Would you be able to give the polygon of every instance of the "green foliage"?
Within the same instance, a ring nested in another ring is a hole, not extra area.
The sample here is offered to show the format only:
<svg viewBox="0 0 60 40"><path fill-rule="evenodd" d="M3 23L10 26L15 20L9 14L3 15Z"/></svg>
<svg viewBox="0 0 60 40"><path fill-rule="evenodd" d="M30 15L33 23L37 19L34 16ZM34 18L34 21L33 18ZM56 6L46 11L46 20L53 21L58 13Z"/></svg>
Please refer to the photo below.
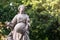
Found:
<svg viewBox="0 0 60 40"><path fill-rule="evenodd" d="M19 5L24 4L27 8L26 7L26 12L30 17L30 21L31 25L30 30L30 39L33 40L59 40L60 38L60 26L59 28L60 22L60 0L3 0L5 1L1 0L0 1L0 21L3 22L7 21L11 21L13 17L17 14L18 10L17 10ZM6 32L6 29L2 29L5 30ZM12 2L12 6L11 4ZM4 34L5 34L5 33L4 32Z"/></svg>

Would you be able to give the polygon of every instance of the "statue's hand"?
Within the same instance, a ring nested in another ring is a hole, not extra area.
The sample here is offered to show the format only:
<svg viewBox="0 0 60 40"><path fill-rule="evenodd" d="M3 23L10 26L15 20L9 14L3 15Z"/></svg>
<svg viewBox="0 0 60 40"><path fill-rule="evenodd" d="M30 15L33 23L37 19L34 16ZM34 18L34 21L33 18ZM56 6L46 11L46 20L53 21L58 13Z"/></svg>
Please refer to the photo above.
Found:
<svg viewBox="0 0 60 40"><path fill-rule="evenodd" d="M9 28L9 26L10 22L6 21L5 24L7 28L8 30Z"/></svg>
<svg viewBox="0 0 60 40"><path fill-rule="evenodd" d="M6 28L9 29L9 27Z"/></svg>
<svg viewBox="0 0 60 40"><path fill-rule="evenodd" d="M6 21L5 24L6 25L8 26L10 23L11 22Z"/></svg>

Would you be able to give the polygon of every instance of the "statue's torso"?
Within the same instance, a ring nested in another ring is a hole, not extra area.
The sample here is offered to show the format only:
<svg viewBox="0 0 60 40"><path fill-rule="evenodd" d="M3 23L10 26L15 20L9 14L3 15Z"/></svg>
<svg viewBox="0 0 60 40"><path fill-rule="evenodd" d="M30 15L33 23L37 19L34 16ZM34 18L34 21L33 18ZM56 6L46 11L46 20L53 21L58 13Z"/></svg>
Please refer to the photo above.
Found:
<svg viewBox="0 0 60 40"><path fill-rule="evenodd" d="M26 22L27 18L27 14L17 14L17 23L22 22Z"/></svg>

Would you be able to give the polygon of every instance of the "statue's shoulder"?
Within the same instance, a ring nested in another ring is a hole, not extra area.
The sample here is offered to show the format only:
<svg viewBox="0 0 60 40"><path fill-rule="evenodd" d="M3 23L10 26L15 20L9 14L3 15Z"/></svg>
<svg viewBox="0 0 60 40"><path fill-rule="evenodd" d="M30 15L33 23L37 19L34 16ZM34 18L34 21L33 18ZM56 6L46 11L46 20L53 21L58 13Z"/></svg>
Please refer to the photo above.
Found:
<svg viewBox="0 0 60 40"><path fill-rule="evenodd" d="M28 16L30 15L26 14L24 15Z"/></svg>
<svg viewBox="0 0 60 40"><path fill-rule="evenodd" d="M17 18L18 14L17 14L13 17L16 18Z"/></svg>
<svg viewBox="0 0 60 40"><path fill-rule="evenodd" d="M28 13L27 15L26 13L26 17L29 17Z"/></svg>

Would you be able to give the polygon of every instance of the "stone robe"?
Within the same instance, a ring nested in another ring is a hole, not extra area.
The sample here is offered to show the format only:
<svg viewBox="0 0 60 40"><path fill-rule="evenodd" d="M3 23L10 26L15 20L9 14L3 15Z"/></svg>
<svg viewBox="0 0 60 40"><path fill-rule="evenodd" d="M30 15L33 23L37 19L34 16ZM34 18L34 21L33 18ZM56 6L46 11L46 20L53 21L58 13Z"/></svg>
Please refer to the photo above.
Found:
<svg viewBox="0 0 60 40"><path fill-rule="evenodd" d="M28 15L26 14L19 14L15 15L15 16L12 20L9 25L10 26L12 30L9 35L8 34L7 40L30 40L29 37L29 27L30 25L29 20L30 20Z"/></svg>

